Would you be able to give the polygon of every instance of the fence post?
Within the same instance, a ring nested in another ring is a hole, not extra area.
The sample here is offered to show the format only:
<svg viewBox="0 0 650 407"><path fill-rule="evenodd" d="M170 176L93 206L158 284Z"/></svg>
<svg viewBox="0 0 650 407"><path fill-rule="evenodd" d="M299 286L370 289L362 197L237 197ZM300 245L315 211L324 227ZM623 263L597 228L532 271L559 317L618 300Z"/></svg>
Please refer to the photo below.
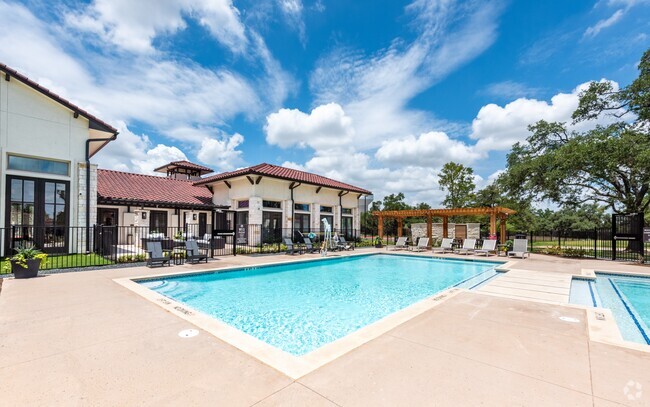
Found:
<svg viewBox="0 0 650 407"><path fill-rule="evenodd" d="M594 259L597 259L597 240L598 236L597 229L598 228L594 227Z"/></svg>
<svg viewBox="0 0 650 407"><path fill-rule="evenodd" d="M532 253L533 253L533 249L534 245L533 246L534 233L532 230L530 233L530 245L529 252Z"/></svg>
<svg viewBox="0 0 650 407"><path fill-rule="evenodd" d="M558 246L561 250L561 232L562 231L558 230Z"/></svg>
<svg viewBox="0 0 650 407"><path fill-rule="evenodd" d="M612 214L611 232L611 236L612 256L612 260L616 260L616 252L617 246L615 237L616 233L616 221L617 219L615 215L616 214Z"/></svg>

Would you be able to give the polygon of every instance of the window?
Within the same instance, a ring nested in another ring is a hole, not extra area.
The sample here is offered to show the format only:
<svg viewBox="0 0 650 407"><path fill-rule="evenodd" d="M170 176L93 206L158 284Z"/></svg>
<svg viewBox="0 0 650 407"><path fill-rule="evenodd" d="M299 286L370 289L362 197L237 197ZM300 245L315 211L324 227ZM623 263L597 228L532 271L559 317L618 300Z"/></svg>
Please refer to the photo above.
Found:
<svg viewBox="0 0 650 407"><path fill-rule="evenodd" d="M331 206L320 206L320 212L332 213L332 211L333 211Z"/></svg>
<svg viewBox="0 0 650 407"><path fill-rule="evenodd" d="M282 241L282 213L278 212L270 212L264 211L262 219L262 239L263 243L277 243Z"/></svg>
<svg viewBox="0 0 650 407"><path fill-rule="evenodd" d="M52 174L68 176L69 174L69 163L57 161L48 160L9 155L8 160L8 169L26 171Z"/></svg>
<svg viewBox="0 0 650 407"><path fill-rule="evenodd" d="M267 208L280 209L281 209L281 202L277 201L273 201L263 200L263 207Z"/></svg>
<svg viewBox="0 0 650 407"><path fill-rule="evenodd" d="M303 204L297 203L294 205L294 209L298 211L310 211L309 204Z"/></svg>
<svg viewBox="0 0 650 407"><path fill-rule="evenodd" d="M33 245L39 249L50 253L67 251L68 241L68 195L69 182L22 177L7 176L7 203L8 211L6 217L6 226L11 229L13 244Z"/></svg>
<svg viewBox="0 0 650 407"><path fill-rule="evenodd" d="M149 221L150 233L162 233L167 237L168 217L168 213L165 211L150 211Z"/></svg>
<svg viewBox="0 0 650 407"><path fill-rule="evenodd" d="M308 214L295 214L295 225L294 229L299 231L303 233L309 233L310 231L310 215Z"/></svg>
<svg viewBox="0 0 650 407"><path fill-rule="evenodd" d="M352 215L352 208L342 208L342 214L345 215Z"/></svg>
<svg viewBox="0 0 650 407"><path fill-rule="evenodd" d="M249 200L240 200L242 201L238 201L238 208L249 208Z"/></svg>

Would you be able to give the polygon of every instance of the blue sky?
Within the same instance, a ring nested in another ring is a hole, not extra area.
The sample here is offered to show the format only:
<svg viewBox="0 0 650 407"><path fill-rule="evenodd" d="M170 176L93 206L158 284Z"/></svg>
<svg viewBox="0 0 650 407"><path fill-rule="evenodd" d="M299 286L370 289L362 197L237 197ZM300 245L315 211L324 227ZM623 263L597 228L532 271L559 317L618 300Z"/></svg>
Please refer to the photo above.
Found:
<svg viewBox="0 0 650 407"><path fill-rule="evenodd" d="M514 142L525 140L528 125L540 119L567 121L576 105L580 89L591 80L611 80L623 87L637 76L636 64L650 44L650 3L646 0L555 1L399 1L265 0L245 1L213 0L96 0L87 2L34 0L19 2L0 0L0 60L93 112L120 129L119 139L95 157L101 167L146 173L170 160L187 158L221 171L266 162L312 171L373 190L379 198L388 193L405 192L409 201L438 205L444 194L437 185L437 172L445 162L453 160L474 167L480 187L490 182L505 165L505 157ZM586 128L605 118L577 127Z"/></svg>

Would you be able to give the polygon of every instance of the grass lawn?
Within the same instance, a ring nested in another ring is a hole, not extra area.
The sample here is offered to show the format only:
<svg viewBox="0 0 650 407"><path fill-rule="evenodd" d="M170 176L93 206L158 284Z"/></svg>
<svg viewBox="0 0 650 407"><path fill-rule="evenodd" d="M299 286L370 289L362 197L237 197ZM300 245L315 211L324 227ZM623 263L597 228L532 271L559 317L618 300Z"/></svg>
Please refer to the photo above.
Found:
<svg viewBox="0 0 650 407"><path fill-rule="evenodd" d="M64 268L83 267L106 265L112 265L114 262L94 253L89 254L75 254L48 256L48 257L45 263L41 264L40 269L45 270ZM11 273L11 266L8 259L6 259L1 262L0 269L0 274L6 274Z"/></svg>

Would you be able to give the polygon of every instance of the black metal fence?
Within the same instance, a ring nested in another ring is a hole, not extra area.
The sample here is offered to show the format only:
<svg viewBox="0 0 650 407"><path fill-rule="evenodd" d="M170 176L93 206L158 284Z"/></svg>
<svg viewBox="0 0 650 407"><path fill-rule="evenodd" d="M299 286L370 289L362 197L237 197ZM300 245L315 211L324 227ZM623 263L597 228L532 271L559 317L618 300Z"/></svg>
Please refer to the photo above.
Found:
<svg viewBox="0 0 650 407"><path fill-rule="evenodd" d="M9 259L20 247L33 247L47 254L47 259L40 264L42 270L104 266L126 263L135 263L144 262L147 257L147 243L154 241L160 242L164 251L183 251L186 241L190 239L197 240L200 249L212 257L236 254L235 247L234 230L206 231L194 224L181 227L171 227L153 230L149 227L96 225L89 228L83 227L51 227L15 226L8 228L0 228L0 274L11 273Z"/></svg>
<svg viewBox="0 0 650 407"><path fill-rule="evenodd" d="M243 254L272 253L278 253L286 251L286 247L284 244L284 239L290 239L296 243L303 243L305 237L309 238L314 244L320 246L325 237L325 231L320 229L294 229L268 228L261 225L239 225L235 228L236 240L236 254ZM344 239L348 242L353 242L358 245L361 241L359 231L350 229L336 229L332 230L332 237L337 236Z"/></svg>
<svg viewBox="0 0 650 407"><path fill-rule="evenodd" d="M508 239L521 238L528 238L529 252L536 253L559 255L569 257L578 257L633 262L650 261L650 243L639 243L628 240L615 239L611 227L586 230L541 231L522 233L509 233Z"/></svg>

